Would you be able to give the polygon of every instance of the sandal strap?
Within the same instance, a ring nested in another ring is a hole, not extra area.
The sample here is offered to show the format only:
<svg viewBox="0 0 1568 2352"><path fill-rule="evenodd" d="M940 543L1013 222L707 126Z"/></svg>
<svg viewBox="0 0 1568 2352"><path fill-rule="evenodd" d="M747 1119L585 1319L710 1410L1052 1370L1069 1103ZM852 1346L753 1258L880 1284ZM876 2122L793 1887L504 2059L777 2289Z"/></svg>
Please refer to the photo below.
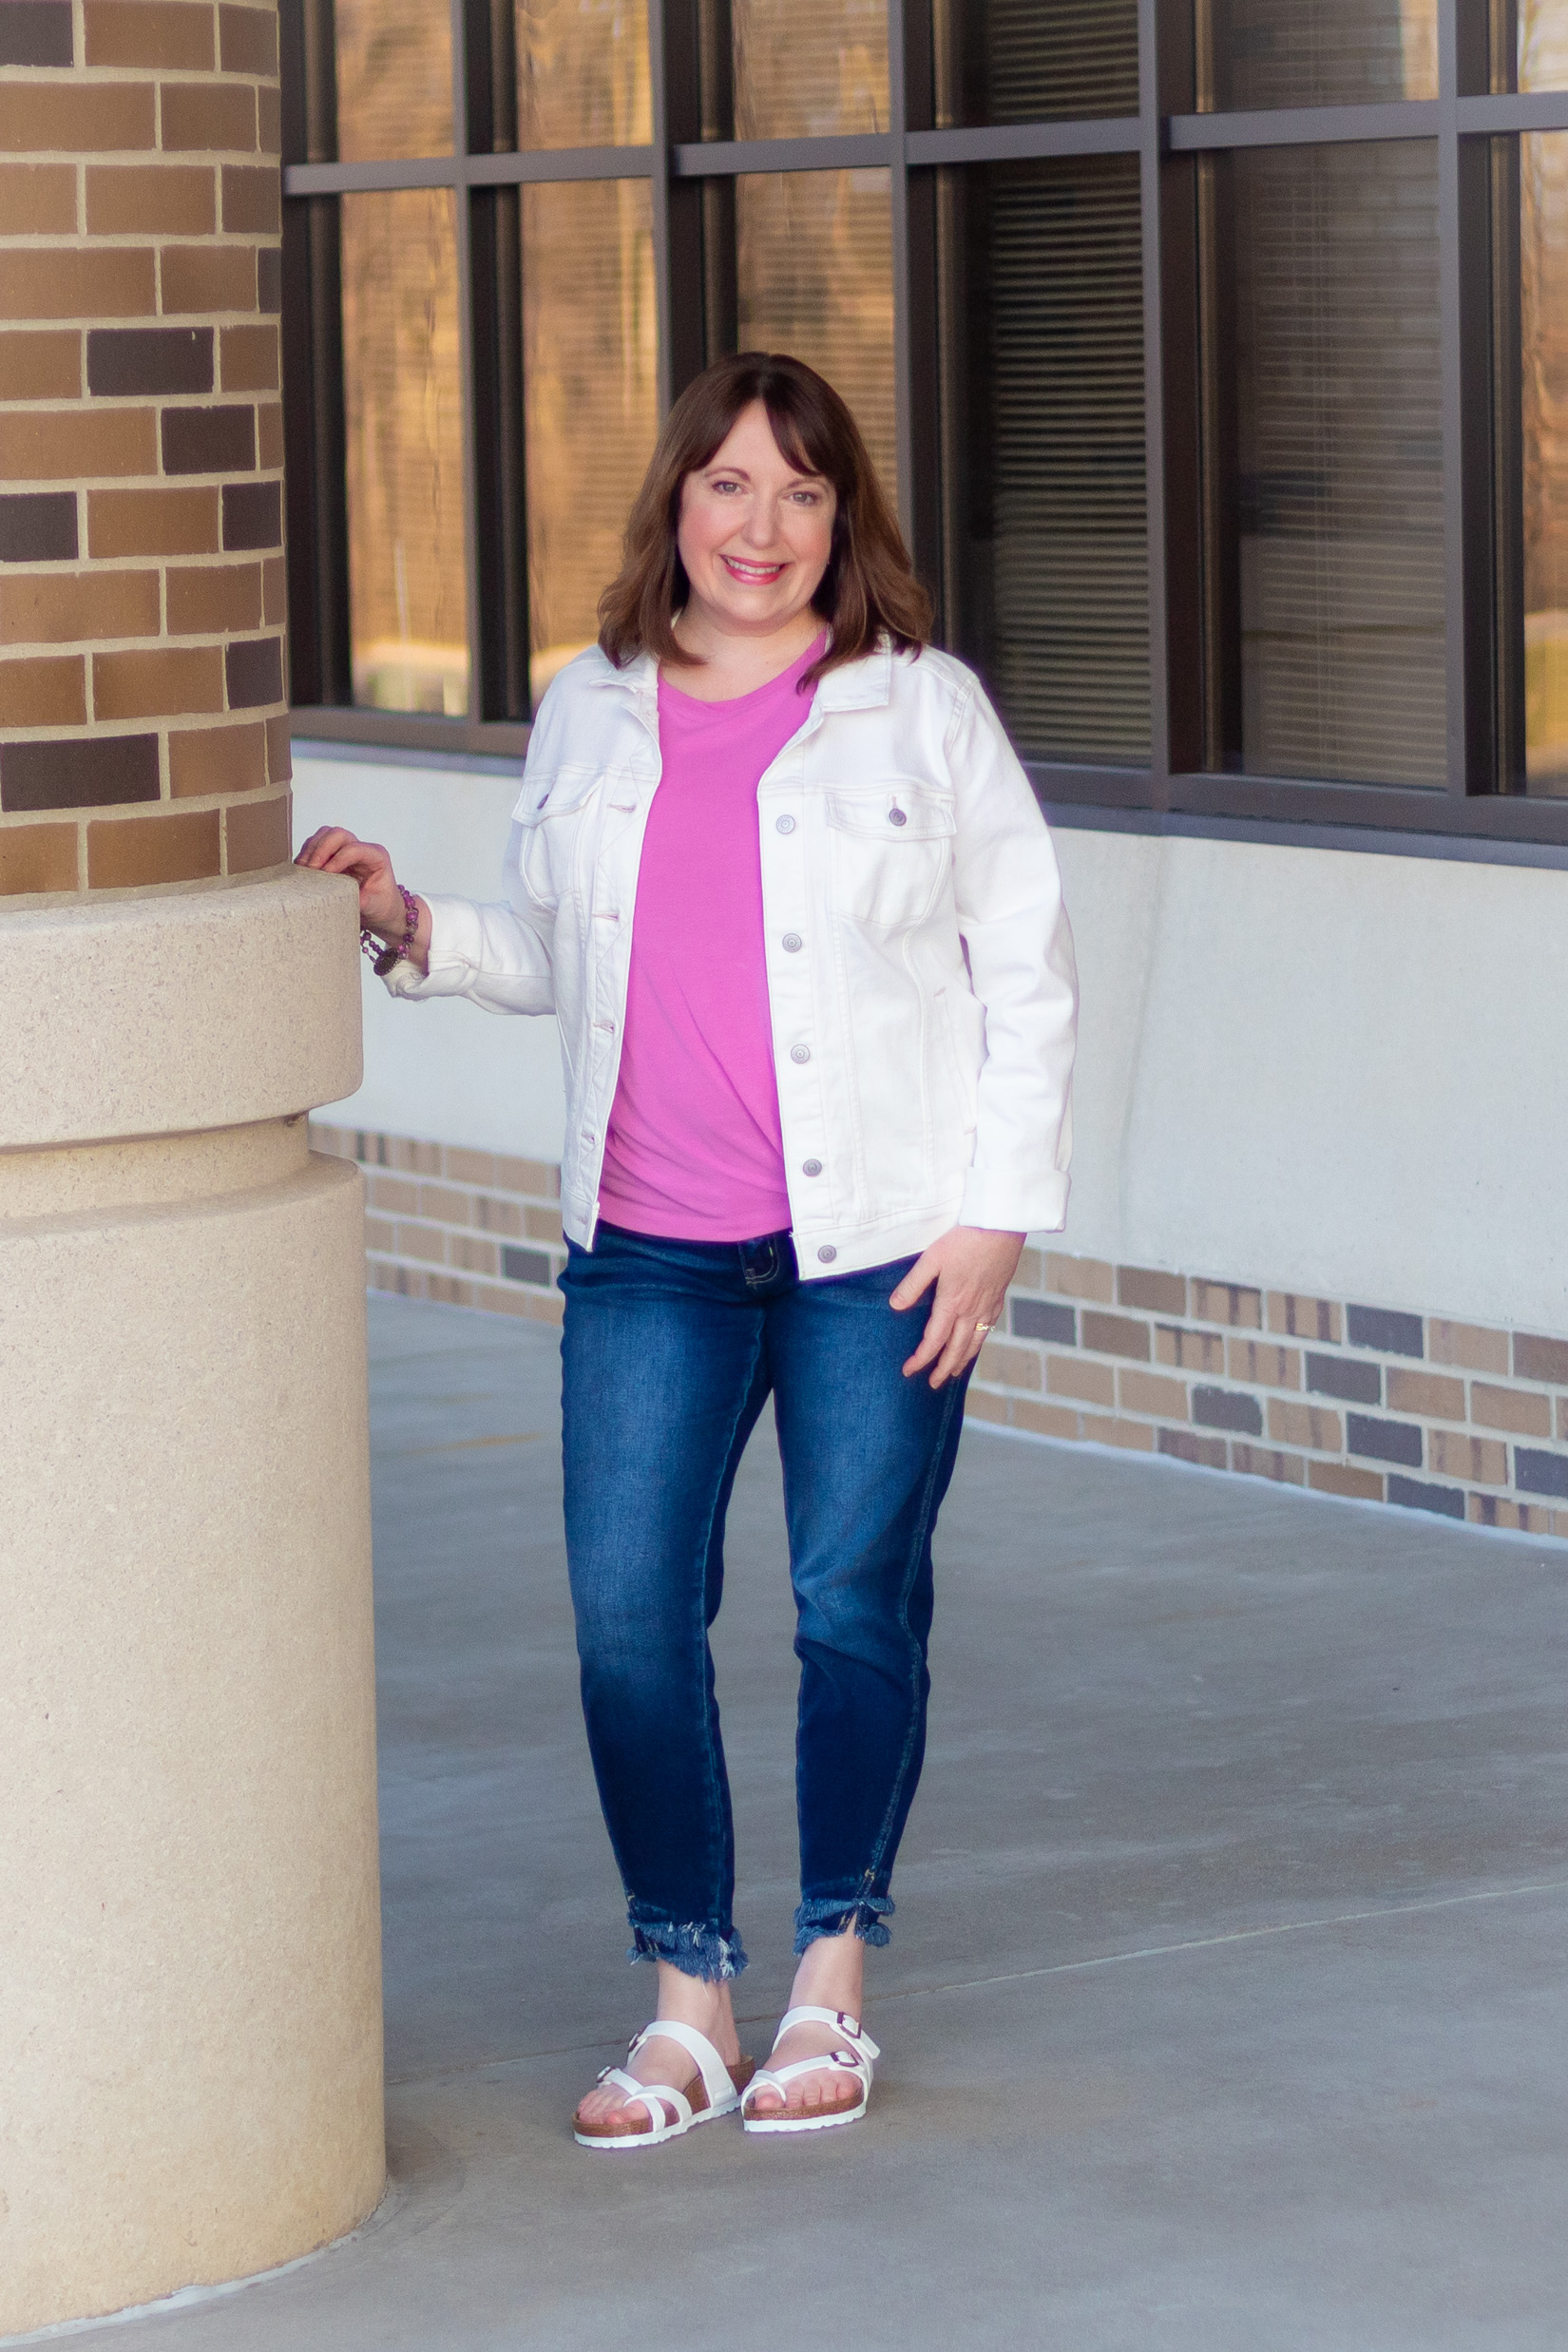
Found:
<svg viewBox="0 0 1568 2352"><path fill-rule="evenodd" d="M826 2024L836 2029L860 2058L872 2061L881 2056L880 2048L863 2030L859 2021L846 2013L830 2011L822 2007L803 2005L790 2009L782 2017L775 2036L774 2048L794 2025L806 2022Z"/></svg>
<svg viewBox="0 0 1568 2352"><path fill-rule="evenodd" d="M665 2102L674 2108L678 2123L687 2127L693 2120L693 2111L684 2094L668 2085L643 2085L622 2068L611 2068L603 2071L599 2078L601 2083L608 2082L629 2094L627 2104L641 2103L646 2107L655 2135L675 2129L664 2115L660 2102Z"/></svg>
<svg viewBox="0 0 1568 2352"><path fill-rule="evenodd" d="M728 2069L714 2044L696 2028L677 2020L655 2020L632 2039L627 2057L633 2056L650 2038L660 2037L672 2040L684 2049L697 2062L710 2106L735 2096L736 2086Z"/></svg>

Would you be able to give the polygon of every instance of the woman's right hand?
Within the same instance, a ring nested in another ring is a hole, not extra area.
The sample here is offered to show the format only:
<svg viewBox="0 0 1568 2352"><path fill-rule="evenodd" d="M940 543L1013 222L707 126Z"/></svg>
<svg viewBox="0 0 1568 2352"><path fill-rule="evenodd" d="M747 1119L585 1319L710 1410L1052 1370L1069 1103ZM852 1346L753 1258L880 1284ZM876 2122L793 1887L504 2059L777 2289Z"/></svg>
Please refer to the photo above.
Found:
<svg viewBox="0 0 1568 2352"><path fill-rule="evenodd" d="M315 870L352 875L358 882L361 924L388 940L401 938L407 919L389 852L380 845L361 841L345 828L328 826L315 832L296 854L296 863Z"/></svg>

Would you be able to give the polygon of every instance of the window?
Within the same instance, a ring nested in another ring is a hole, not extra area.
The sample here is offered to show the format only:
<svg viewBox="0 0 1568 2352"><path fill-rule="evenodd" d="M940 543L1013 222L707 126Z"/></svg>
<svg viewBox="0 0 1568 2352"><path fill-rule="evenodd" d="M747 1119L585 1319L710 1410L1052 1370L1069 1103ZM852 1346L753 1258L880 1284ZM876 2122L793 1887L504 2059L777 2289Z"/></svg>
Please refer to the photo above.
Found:
<svg viewBox="0 0 1568 2352"><path fill-rule="evenodd" d="M832 376L854 410L938 608L940 639L980 669L1046 803L1147 822L1325 824L1568 842L1568 0L285 0L285 322L293 677L301 733L515 754L540 693L596 629L596 606L663 409L709 358L755 344L794 350Z"/></svg>

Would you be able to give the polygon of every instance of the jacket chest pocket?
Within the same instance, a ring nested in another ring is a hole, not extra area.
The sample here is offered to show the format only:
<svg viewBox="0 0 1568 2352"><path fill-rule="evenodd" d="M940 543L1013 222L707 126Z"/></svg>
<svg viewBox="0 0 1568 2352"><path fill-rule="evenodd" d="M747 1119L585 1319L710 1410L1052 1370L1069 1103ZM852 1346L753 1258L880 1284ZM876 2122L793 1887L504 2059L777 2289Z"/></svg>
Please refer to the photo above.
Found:
<svg viewBox="0 0 1568 2352"><path fill-rule="evenodd" d="M866 927L881 930L914 928L927 918L951 870L957 821L952 801L922 785L894 778L873 785L830 789L826 796L829 896L834 911Z"/></svg>
<svg viewBox="0 0 1568 2352"><path fill-rule="evenodd" d="M557 907L581 878L593 832L602 771L587 765L564 765L547 778L528 778L514 815L520 830L519 864L530 896L540 905Z"/></svg>

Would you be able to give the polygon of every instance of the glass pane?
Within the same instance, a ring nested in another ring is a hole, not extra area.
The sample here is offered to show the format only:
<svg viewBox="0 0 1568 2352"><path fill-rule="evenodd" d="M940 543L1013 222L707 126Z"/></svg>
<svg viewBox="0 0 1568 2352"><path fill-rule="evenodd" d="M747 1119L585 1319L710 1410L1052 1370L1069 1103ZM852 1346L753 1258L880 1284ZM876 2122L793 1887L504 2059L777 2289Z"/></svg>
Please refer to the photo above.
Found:
<svg viewBox="0 0 1568 2352"><path fill-rule="evenodd" d="M463 458L454 203L449 189L344 196L341 201L342 288L354 700L373 707L463 715L468 704Z"/></svg>
<svg viewBox="0 0 1568 2352"><path fill-rule="evenodd" d="M517 0L515 14L519 145L525 149L592 145L645 144L651 140L649 57L646 0Z"/></svg>
<svg viewBox="0 0 1568 2352"><path fill-rule="evenodd" d="M940 189L945 588L951 643L985 675L1020 750L1036 757L1142 763L1149 757L1148 620L1139 183L1134 156L969 168L942 175Z"/></svg>
<svg viewBox="0 0 1568 2352"><path fill-rule="evenodd" d="M1528 135L1520 141L1522 554L1525 766L1531 791L1568 796L1568 134Z"/></svg>
<svg viewBox="0 0 1568 2352"><path fill-rule="evenodd" d="M1496 10L1504 17L1517 15L1517 88L1522 92L1568 88L1568 0L1494 0Z"/></svg>
<svg viewBox="0 0 1568 2352"><path fill-rule="evenodd" d="M1198 106L1200 111L1358 104L1437 98L1437 0L1196 0L1198 31Z"/></svg>
<svg viewBox="0 0 1568 2352"><path fill-rule="evenodd" d="M337 0L335 9L339 157L346 161L432 156L452 151L450 15L440 0Z"/></svg>
<svg viewBox="0 0 1568 2352"><path fill-rule="evenodd" d="M886 0L731 0L734 82L734 136L741 139L886 132L889 121Z"/></svg>
<svg viewBox="0 0 1568 2352"><path fill-rule="evenodd" d="M1445 776L1445 687L1436 143L1418 141L1249 151L1214 159L1205 181L1206 573L1211 759L1258 774L1439 786Z"/></svg>
<svg viewBox="0 0 1568 2352"><path fill-rule="evenodd" d="M738 348L788 352L809 363L832 383L854 413L890 503L896 500L897 469L892 332L890 177L884 169L743 176L736 181Z"/></svg>
<svg viewBox="0 0 1568 2352"><path fill-rule="evenodd" d="M1138 107L1137 0L935 0L933 14L937 125L943 127L1137 114Z"/></svg>
<svg viewBox="0 0 1568 2352"><path fill-rule="evenodd" d="M526 437L532 695L535 701L564 662L595 640L599 596L620 567L622 530L657 435L657 324L648 182L533 184L522 190Z"/></svg>

